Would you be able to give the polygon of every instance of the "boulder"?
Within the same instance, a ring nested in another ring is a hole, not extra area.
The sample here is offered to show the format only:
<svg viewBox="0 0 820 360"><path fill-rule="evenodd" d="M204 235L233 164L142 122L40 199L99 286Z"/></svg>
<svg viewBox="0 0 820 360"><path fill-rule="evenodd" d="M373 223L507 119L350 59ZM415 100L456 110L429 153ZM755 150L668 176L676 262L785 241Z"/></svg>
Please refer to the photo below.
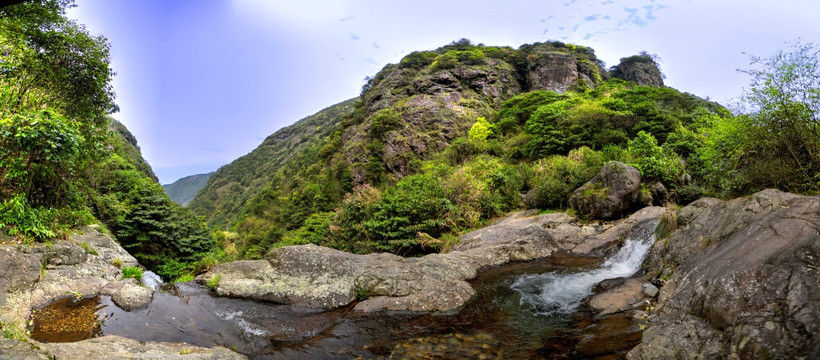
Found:
<svg viewBox="0 0 820 360"><path fill-rule="evenodd" d="M49 265L77 265L85 262L88 256L88 252L80 246L70 241L55 241L51 247L45 249L47 260Z"/></svg>
<svg viewBox="0 0 820 360"><path fill-rule="evenodd" d="M642 286L642 280L635 278L624 279L622 283L592 297L589 302L590 306L597 311L599 316L604 316L623 311L630 310L641 303L643 299Z"/></svg>
<svg viewBox="0 0 820 360"><path fill-rule="evenodd" d="M749 359L790 358L814 358L820 351L820 254L820 197L800 196L766 189L749 197L727 201L706 198L694 202L679 211L678 229L663 241L657 242L648 259L650 273L661 273L669 278L660 290L658 304L649 319L649 326L643 335L642 342L629 353L628 359L687 358L734 358Z"/></svg>
<svg viewBox="0 0 820 360"><path fill-rule="evenodd" d="M152 301L154 291L149 288L141 286L133 279L127 279L127 280L109 283L102 291L103 293L107 293L109 288L114 290L109 293L113 302L122 309L128 311L141 308L146 306Z"/></svg>
<svg viewBox="0 0 820 360"><path fill-rule="evenodd" d="M38 254L25 254L18 252L18 247L11 245L2 245L0 248L0 293L13 292L30 289L40 280L42 255Z"/></svg>
<svg viewBox="0 0 820 360"><path fill-rule="evenodd" d="M615 219L623 217L629 210L639 203L641 191L640 184L641 179L639 170L621 162L613 161L608 163L589 181L574 191L569 199L569 206L575 210L579 216L594 219Z"/></svg>
<svg viewBox="0 0 820 360"><path fill-rule="evenodd" d="M663 212L663 208L653 208L638 213L632 218L595 225L582 224L565 214L559 213L540 215L532 211L515 213L490 226L461 236L462 243L458 244L448 253L428 255L416 258L405 258L390 254L376 254L358 255L313 245L283 247L272 250L264 260L242 261L221 264L209 273L201 275L196 281L204 283L218 274L219 283L215 291L220 295L327 309L342 307L359 300L355 310L366 312L386 310L425 312L452 312L464 305L475 293L467 281L475 277L481 268L499 265L514 261L524 261L545 258L557 251L574 251L579 246L591 250L617 241L632 228L654 216L656 220Z"/></svg>
<svg viewBox="0 0 820 360"><path fill-rule="evenodd" d="M643 292L645 296L652 298L658 295L659 289L654 285L650 283L646 283L643 288Z"/></svg>
<svg viewBox="0 0 820 360"><path fill-rule="evenodd" d="M182 360L235 360L248 359L246 357L223 347L205 348L182 343L144 342L111 335L76 342L64 343L42 343L38 344L40 348L58 360L67 359L102 360L124 360L128 359L155 360L177 359Z"/></svg>

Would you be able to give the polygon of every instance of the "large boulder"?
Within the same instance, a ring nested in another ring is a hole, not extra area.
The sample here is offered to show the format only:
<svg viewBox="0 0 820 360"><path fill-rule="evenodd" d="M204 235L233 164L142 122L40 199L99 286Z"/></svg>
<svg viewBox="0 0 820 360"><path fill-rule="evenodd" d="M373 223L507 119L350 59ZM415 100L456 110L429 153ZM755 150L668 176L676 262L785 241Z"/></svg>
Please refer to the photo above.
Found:
<svg viewBox="0 0 820 360"><path fill-rule="evenodd" d="M34 345L24 341L20 341L12 339L7 339L0 337L0 359L29 360L48 360L53 358Z"/></svg>
<svg viewBox="0 0 820 360"><path fill-rule="evenodd" d="M305 245L277 248L270 252L265 260L241 261L221 264L210 273L200 276L197 281L204 283L219 276L216 292L221 295L304 306L330 309L348 305L356 300L363 300L356 305L356 310L367 312L387 310L426 312L448 312L460 309L473 295L475 290L465 281L475 277L481 268L499 265L514 261L524 261L545 258L560 250L569 251L584 249L590 251L616 242L631 229L649 218L657 219L663 212L663 208L652 207L620 221L594 225L582 224L571 217L561 213L540 215L532 212L515 213L491 226L461 236L462 242L446 254L432 254L417 258L405 258L390 254L357 255L314 245Z"/></svg>
<svg viewBox="0 0 820 360"><path fill-rule="evenodd" d="M779 359L815 358L820 352L820 215L820 197L797 196L774 190L765 190L749 197L727 201L705 198L681 209L677 217L678 228L669 238L657 242L648 259L649 273L660 274L669 279L660 290L658 302L641 343L628 354L629 359L686 358Z"/></svg>
<svg viewBox="0 0 820 360"><path fill-rule="evenodd" d="M628 211L640 203L641 188L640 187L641 178L639 170L621 162L613 161L608 163L589 181L574 191L569 199L569 206L575 210L579 216L594 219L615 219L623 217Z"/></svg>
<svg viewBox="0 0 820 360"><path fill-rule="evenodd" d="M6 306L6 293L12 293L33 288L36 282L40 280L42 255L36 254L23 254L18 251L18 246L4 245L0 247L0 307Z"/></svg>

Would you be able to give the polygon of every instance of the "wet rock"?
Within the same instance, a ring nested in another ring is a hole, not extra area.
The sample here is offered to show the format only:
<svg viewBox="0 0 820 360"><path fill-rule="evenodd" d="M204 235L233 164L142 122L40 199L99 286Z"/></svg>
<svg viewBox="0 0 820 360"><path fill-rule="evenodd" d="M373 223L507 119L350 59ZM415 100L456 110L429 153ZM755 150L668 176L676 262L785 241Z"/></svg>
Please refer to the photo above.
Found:
<svg viewBox="0 0 820 360"><path fill-rule="evenodd" d="M666 187L660 182L656 182L650 186L650 190L652 197L653 205L662 206L667 203L670 199L670 195Z"/></svg>
<svg viewBox="0 0 820 360"><path fill-rule="evenodd" d="M23 323L29 316L31 309L44 306L70 294L77 296L87 296L99 294L112 282L117 283L122 273L120 269L112 264L116 259L126 266L138 266L137 261L109 236L102 233L98 226L89 226L79 233L70 236L62 250L58 254L62 264L58 265L47 265L43 270L40 264L45 262L45 258L51 249L41 244L22 249L15 247L0 247L0 300L5 304L0 310L0 318ZM85 243L99 255L86 256L85 260L77 264L71 265L64 264L77 261L76 248L85 251L78 244ZM128 290L129 295L125 297L129 303L138 304L137 298L144 299L144 294L137 296L138 290Z"/></svg>
<svg viewBox="0 0 820 360"><path fill-rule="evenodd" d="M593 296L589 303L590 306L597 311L599 316L604 316L623 311L631 310L635 304L640 303L643 298L642 286L643 282L639 279L635 278L625 279L623 283L604 292Z"/></svg>
<svg viewBox="0 0 820 360"><path fill-rule="evenodd" d="M613 161L606 164L591 180L575 190L568 200L571 208L576 210L579 216L595 219L616 219L622 217L632 208L639 203L641 178L638 169L621 162Z"/></svg>
<svg viewBox="0 0 820 360"><path fill-rule="evenodd" d="M111 296L112 301L121 308L128 311L144 307L150 303L153 297L153 292L150 288L144 287L129 281L121 281L123 285L119 287L118 291L114 292Z"/></svg>
<svg viewBox="0 0 820 360"><path fill-rule="evenodd" d="M671 277L660 290L658 301L641 344L629 353L629 359L679 358L684 357L760 359L765 358L812 358L820 352L820 274L817 270L820 260L820 198L794 195L774 190L765 190L749 197L728 201L701 199L679 210L678 227L666 241L658 242L649 257L649 272L661 271Z"/></svg>
<svg viewBox="0 0 820 360"><path fill-rule="evenodd" d="M216 292L221 295L328 309L344 306L358 299L357 311L368 312L387 310L427 312L449 312L459 309L474 295L474 289L465 281L475 277L480 268L499 265L514 261L525 261L545 258L560 250L567 252L580 246L591 250L603 244L614 243L632 228L653 217L657 220L664 208L647 208L629 218L593 227L579 223L565 214L536 215L532 212L515 213L486 228L462 235L462 242L446 254L432 254L417 258L405 258L390 254L357 255L314 245L305 245L276 248L266 256L266 260L240 261L222 264L209 273L199 276L197 281L202 283L219 274L220 280Z"/></svg>
<svg viewBox="0 0 820 360"><path fill-rule="evenodd" d="M186 344L155 342L142 342L117 336L105 336L76 342L66 343L40 343L39 345L43 350L58 360L64 359L107 360L124 360L128 359L159 360L171 359L218 360L224 359L233 360L247 359L247 357L222 347L206 348Z"/></svg>
<svg viewBox="0 0 820 360"><path fill-rule="evenodd" d="M643 291L644 295L651 298L656 297L659 291L657 287L650 283L646 283L648 284L644 284Z"/></svg>
<svg viewBox="0 0 820 360"><path fill-rule="evenodd" d="M49 360L51 357L44 352L34 347L33 345L26 342L10 339L5 339L0 336L0 359L31 360Z"/></svg>

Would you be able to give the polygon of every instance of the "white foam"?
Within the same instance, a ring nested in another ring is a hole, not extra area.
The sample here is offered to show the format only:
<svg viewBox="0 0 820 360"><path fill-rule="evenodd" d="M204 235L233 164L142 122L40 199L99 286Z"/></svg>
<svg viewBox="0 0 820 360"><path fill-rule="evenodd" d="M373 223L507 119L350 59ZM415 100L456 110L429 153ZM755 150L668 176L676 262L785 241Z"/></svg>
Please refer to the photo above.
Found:
<svg viewBox="0 0 820 360"><path fill-rule="evenodd" d="M627 239L621 249L607 260L599 269L583 272L567 274L561 274L553 272L535 275L523 275L511 287L522 295L520 301L522 307L531 309L535 314L549 316L560 314L569 314L573 312L585 297L589 296L594 285L604 280L608 279L631 276L639 270L642 262L654 242L654 226L648 226L631 238Z"/></svg>

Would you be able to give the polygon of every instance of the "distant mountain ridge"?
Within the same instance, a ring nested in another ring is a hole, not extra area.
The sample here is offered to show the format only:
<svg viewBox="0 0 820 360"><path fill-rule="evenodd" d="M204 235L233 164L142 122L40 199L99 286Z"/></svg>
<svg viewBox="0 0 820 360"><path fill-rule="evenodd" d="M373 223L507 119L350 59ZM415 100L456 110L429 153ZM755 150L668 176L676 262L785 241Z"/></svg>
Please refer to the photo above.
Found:
<svg viewBox="0 0 820 360"><path fill-rule="evenodd" d="M204 188L210 178L215 172L204 174L197 174L181 178L170 184L166 184L162 185L171 200L183 206L187 206L200 190Z"/></svg>

